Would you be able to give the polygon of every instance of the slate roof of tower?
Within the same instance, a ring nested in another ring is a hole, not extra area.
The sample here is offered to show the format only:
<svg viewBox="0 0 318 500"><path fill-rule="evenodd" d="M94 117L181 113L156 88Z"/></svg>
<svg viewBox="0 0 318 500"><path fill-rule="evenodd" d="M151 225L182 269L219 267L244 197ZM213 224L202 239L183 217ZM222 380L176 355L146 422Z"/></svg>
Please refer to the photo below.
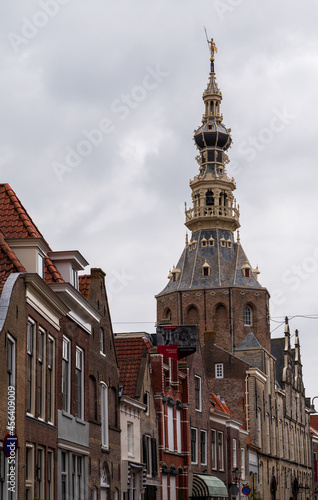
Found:
<svg viewBox="0 0 318 500"><path fill-rule="evenodd" d="M43 236L36 226L11 188L9 184L4 183L0 185L0 294L6 280L11 273L16 272L26 272L26 270L17 257L12 249L6 241L6 239L17 238L42 238L49 247ZM46 254L44 264L44 278L46 282L63 282L64 280L50 258Z"/></svg>
<svg viewBox="0 0 318 500"><path fill-rule="evenodd" d="M245 349L253 349L262 348L262 346L255 336L253 332L250 332L236 349L236 350Z"/></svg>
<svg viewBox="0 0 318 500"><path fill-rule="evenodd" d="M252 272L252 268L244 251L241 244L233 241L233 233L227 230L211 229L209 230L201 230L192 234L192 240L197 240L196 249L191 251L189 245L184 249L178 262L176 268L180 270L180 274L175 282L171 277L168 284L158 295L169 293L178 290L200 289L205 288L228 287L243 287L259 289L263 288L254 276ZM210 276L202 276L202 267L206 260L211 268L211 272ZM208 241L211 236L214 238L214 246L202 246L200 241L204 238ZM232 243L231 248L226 247L221 247L219 242L222 237L226 240L231 240ZM243 276L242 268L247 262L250 267L250 277Z"/></svg>
<svg viewBox="0 0 318 500"><path fill-rule="evenodd" d="M123 386L123 391L124 395L134 398L136 394L136 387L141 360L144 355L152 349L152 345L149 340L143 337L131 338L115 338L115 344L118 362L119 364L119 373L120 385Z"/></svg>

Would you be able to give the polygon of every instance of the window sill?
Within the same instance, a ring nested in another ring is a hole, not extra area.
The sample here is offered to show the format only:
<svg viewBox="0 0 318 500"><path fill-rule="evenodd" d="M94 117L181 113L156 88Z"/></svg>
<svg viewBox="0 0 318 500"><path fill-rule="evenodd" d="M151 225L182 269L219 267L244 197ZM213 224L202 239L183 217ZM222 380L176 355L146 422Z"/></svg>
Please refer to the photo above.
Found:
<svg viewBox="0 0 318 500"><path fill-rule="evenodd" d="M102 445L101 446L101 450L106 453L110 453L110 450L108 446Z"/></svg>
<svg viewBox="0 0 318 500"><path fill-rule="evenodd" d="M78 417L75 418L76 422L77 422L82 425L85 426L86 424L86 422L82 419Z"/></svg>
<svg viewBox="0 0 318 500"><path fill-rule="evenodd" d="M69 413L64 410L62 410L62 415L67 418L71 420L73 419L73 416Z"/></svg>

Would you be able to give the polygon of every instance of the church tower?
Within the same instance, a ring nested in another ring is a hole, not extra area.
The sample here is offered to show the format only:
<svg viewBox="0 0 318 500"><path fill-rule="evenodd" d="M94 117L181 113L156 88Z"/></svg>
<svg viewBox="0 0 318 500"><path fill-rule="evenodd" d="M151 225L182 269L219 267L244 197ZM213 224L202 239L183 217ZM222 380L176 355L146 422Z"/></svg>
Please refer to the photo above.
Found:
<svg viewBox="0 0 318 500"><path fill-rule="evenodd" d="M185 209L185 224L191 234L190 240L187 234L185 247L177 264L169 273L167 286L157 295L157 322L170 321L175 324L197 324L202 342L205 330L215 332L215 344L231 352L236 348L251 331L264 348L270 350L269 313L269 293L258 281L258 269L252 267L242 247L239 236L239 209L234 196L236 185L235 180L227 176L226 167L229 161L227 152L231 145L231 130L225 127L220 109L222 98L222 94L217 85L214 67L214 55L217 51L213 38L209 43L211 55L210 60L210 72L207 87L203 93L204 111L201 124L194 134L194 139L198 152L196 159L199 166L199 172L190 182L192 206Z"/></svg>

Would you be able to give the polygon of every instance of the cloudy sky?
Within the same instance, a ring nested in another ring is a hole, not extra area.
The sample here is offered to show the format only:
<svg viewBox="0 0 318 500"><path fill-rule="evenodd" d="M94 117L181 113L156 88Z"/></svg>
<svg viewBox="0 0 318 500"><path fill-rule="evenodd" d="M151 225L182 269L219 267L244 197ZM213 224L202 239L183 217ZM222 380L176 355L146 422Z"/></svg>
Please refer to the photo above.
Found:
<svg viewBox="0 0 318 500"><path fill-rule="evenodd" d="M106 273L114 331L153 331L156 317L154 295L165 287L169 269L178 259L185 244L184 201L190 202L189 179L197 174L196 151L192 139L193 131L200 124L203 111L202 94L208 80L209 56L203 25L217 43L216 70L218 83L223 95L222 111L225 125L231 127L233 140L228 171L237 181L236 197L241 209L241 241L253 267L259 265L261 283L271 292L272 336L281 336L283 317L288 314L292 331L299 329L307 397L318 396L317 378L318 291L317 144L318 4L313 0L300 4L294 0L269 0L265 3L253 0L182 0L151 2L145 0L123 1L89 0L17 0L1 5L0 80L0 158L1 180L10 184L54 250L78 249L93 267L102 267Z"/></svg>

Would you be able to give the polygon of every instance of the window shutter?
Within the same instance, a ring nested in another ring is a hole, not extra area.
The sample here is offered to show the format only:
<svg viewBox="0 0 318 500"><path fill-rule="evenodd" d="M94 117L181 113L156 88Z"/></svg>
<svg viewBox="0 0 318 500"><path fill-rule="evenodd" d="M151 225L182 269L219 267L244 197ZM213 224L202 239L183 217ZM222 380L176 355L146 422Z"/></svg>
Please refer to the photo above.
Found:
<svg viewBox="0 0 318 500"><path fill-rule="evenodd" d="M147 445L147 440L146 435L143 435L142 438L143 454L143 463L147 465L147 452L148 454Z"/></svg>

